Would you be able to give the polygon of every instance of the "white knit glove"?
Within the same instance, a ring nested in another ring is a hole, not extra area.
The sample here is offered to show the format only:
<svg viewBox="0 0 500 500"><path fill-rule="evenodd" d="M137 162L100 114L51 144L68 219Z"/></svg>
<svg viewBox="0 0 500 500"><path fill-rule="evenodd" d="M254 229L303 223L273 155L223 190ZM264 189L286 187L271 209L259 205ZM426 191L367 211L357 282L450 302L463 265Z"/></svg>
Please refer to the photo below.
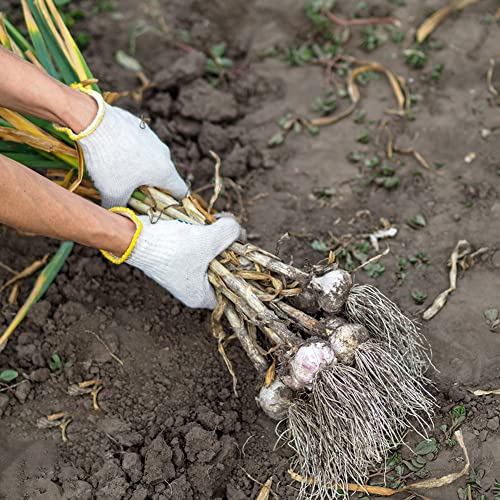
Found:
<svg viewBox="0 0 500 500"><path fill-rule="evenodd" d="M210 225L193 225L179 221L170 221L160 220L153 225L148 216L138 216L143 226L136 244L130 256L125 262L138 268L171 293L188 307L214 309L217 303L215 294L208 280L207 273L208 266L212 260L238 238L240 231L240 226L233 217L227 216L221 217L214 223Z"/></svg>
<svg viewBox="0 0 500 500"><path fill-rule="evenodd" d="M187 195L188 187L180 176L171 160L169 148L163 144L147 124L125 110L106 104L98 92L88 92L97 102L99 109L96 117L86 130L72 137L81 145L84 156L86 168L101 196L103 206L107 208L114 206L125 206L134 190L144 184L168 190L175 198L182 199Z"/></svg>

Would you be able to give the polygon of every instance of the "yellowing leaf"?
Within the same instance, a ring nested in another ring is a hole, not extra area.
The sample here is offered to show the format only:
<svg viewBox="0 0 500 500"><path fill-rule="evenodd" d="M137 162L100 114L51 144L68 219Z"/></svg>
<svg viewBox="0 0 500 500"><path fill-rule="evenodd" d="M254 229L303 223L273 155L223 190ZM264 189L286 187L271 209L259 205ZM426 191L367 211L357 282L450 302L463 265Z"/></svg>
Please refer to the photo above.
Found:
<svg viewBox="0 0 500 500"><path fill-rule="evenodd" d="M31 308L44 294L57 275L75 245L71 242L63 242L56 253L39 275L29 296L12 321L0 337L0 349L1 351L8 339L26 316Z"/></svg>
<svg viewBox="0 0 500 500"><path fill-rule="evenodd" d="M46 144L51 143L54 148L54 154L67 163L73 166L78 166L76 159L77 155L76 151L58 139L43 130L21 115L5 108L0 108L0 117L4 119L19 131L27 134L32 137L43 139L46 141Z"/></svg>
<svg viewBox="0 0 500 500"><path fill-rule="evenodd" d="M55 5L53 0L38 0L41 5L44 1L48 7L53 18L62 36L66 50L73 68L81 81L92 79L92 75L84 63L83 58L79 49L66 26Z"/></svg>
<svg viewBox="0 0 500 500"><path fill-rule="evenodd" d="M62 142L46 139L48 138L34 136L26 132L12 128L0 126L0 139L13 142L26 144L34 148L50 153L58 153L74 157L76 154L74 150Z"/></svg>

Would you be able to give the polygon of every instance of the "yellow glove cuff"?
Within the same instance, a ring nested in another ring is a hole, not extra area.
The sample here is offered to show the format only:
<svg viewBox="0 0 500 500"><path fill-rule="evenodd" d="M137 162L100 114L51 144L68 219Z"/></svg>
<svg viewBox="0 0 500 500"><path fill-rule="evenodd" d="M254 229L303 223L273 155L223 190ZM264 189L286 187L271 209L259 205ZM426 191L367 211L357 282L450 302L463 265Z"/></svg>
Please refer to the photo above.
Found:
<svg viewBox="0 0 500 500"><path fill-rule="evenodd" d="M118 213L122 214L130 219L134 222L136 226L136 230L132 239L127 249L121 257L118 257L107 251L101 249L100 251L105 258L114 264L119 265L126 261L131 254L136 245L138 239L141 233L143 226L141 221L131 209L123 207L114 207L109 209L110 212Z"/></svg>

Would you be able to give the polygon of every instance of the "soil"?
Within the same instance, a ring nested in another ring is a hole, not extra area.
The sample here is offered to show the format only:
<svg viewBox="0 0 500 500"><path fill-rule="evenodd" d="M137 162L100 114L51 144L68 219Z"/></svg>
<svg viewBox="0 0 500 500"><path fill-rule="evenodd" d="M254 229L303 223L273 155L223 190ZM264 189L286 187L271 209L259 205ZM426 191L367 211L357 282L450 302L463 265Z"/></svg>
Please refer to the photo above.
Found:
<svg viewBox="0 0 500 500"><path fill-rule="evenodd" d="M357 281L374 283L416 318L448 284L447 261L458 240L467 239L475 249L488 247L469 270L459 272L458 288L439 315L422 326L433 348L434 369L430 374L440 406L431 433L443 446L427 465L430 476L441 476L462 468L461 450L445 445L441 424L450 422L449 410L463 404L468 412L462 430L474 470L485 470L481 484L486 498L493 498L492 485L500 476L500 397L472 395L472 389L500 388L500 333L491 331L482 311L500 307L500 166L498 102L487 90L485 72L500 43L499 24L485 21L498 8L496 0L486 0L447 20L433 36L444 45L440 51L430 51L427 66L420 72L405 66L400 47L390 41L367 56L359 48L359 30L355 29L346 51L354 56L373 59L410 79L411 92L419 97L413 122L384 113L394 100L383 77L361 88L365 124L356 124L351 117L323 130L316 136L291 134L282 146L268 149L267 142L278 130L276 121L287 113L311 115L311 102L328 88L323 67L309 65L290 67L279 57L258 57L265 49L294 47L311 31L302 0L263 1L121 1L92 14L92 8L107 2L72 2L88 14L72 30L89 34L91 41L84 54L104 90L135 88L135 77L116 63L114 55L118 48L130 52L132 39L136 58L157 87L146 92L141 107L126 99L119 104L151 118L151 126L170 147L180 172L201 189L214 177L210 148L222 155L224 175L233 180L223 207L241 215L251 241L274 252L278 244L281 257L302 267L325 257L311 248L311 241L362 235L380 228L381 217L400 228L383 260L385 271L378 279L357 272ZM256 498L264 482L272 476L274 498L296 498L296 489L287 472L290 449L276 446L275 424L257 408L254 398L261 381L237 344L227 348L238 375L238 396L233 395L232 384L211 334L209 314L187 309L135 269L107 264L95 250L77 247L43 300L39 302L0 355L0 370L12 367L19 371L24 382L9 391L0 391L0 498L7 500L236 499ZM397 171L401 185L391 190L361 182L367 169L346 159L351 151L384 155L385 141L375 141L381 120L390 120L397 146L418 150L432 167L426 170L410 156L398 156ZM57 242L22 236L1 226L0 261L18 270L56 248ZM415 27L443 2L395 2L370 0L362 15L397 16L408 35L403 47L410 47ZM214 87L203 76L209 48L223 40L236 67ZM91 395L69 396L68 385L96 377L103 381L98 411L93 410ZM62 410L72 417L64 444L59 428L37 428L37 419ZM405 280L397 278L398 260L421 251L427 256L428 265L408 265ZM425 493L431 498L454 499L465 477L447 487ZM18 308L7 304L8 291L1 294L0 329L6 326ZM194 52L171 41L171 34L188 32ZM52 354L58 353L66 366L58 373L48 369ZM423 214L427 224L418 231L405 223L416 214ZM335 13L350 18L355 6L339 2ZM446 64L438 83L428 77L436 63ZM416 305L411 296L416 289L428 295L423 305ZM367 129L372 139L366 146L355 141ZM32 279L23 283L20 301L28 295ZM21 9L12 1L9 13L18 20ZM334 195L321 199L313 194L326 188ZM469 163L463 159L471 152L477 156ZM500 89L500 75L492 80Z"/></svg>

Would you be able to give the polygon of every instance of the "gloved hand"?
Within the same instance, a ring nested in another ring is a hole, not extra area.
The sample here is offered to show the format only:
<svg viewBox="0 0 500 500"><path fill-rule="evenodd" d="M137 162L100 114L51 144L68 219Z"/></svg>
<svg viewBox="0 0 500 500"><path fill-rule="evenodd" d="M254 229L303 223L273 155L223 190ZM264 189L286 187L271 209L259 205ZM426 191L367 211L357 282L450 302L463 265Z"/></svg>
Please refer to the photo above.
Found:
<svg viewBox="0 0 500 500"><path fill-rule="evenodd" d="M181 199L187 195L188 187L178 173L171 159L169 149L144 122L125 110L106 104L98 92L87 92L96 100L99 109L95 119L84 131L77 135L69 136L76 140L83 150L86 168L101 196L103 206L107 208L114 206L126 206L132 192L139 186L148 185L168 190L175 198Z"/></svg>
<svg viewBox="0 0 500 500"><path fill-rule="evenodd" d="M148 276L165 288L188 307L214 309L217 303L215 294L208 280L207 273L208 266L212 260L238 238L240 231L240 226L232 216L223 216L211 225L193 225L184 222L160 220L153 225L148 216L138 216L143 226L136 244L126 262L131 265L140 269Z"/></svg>

